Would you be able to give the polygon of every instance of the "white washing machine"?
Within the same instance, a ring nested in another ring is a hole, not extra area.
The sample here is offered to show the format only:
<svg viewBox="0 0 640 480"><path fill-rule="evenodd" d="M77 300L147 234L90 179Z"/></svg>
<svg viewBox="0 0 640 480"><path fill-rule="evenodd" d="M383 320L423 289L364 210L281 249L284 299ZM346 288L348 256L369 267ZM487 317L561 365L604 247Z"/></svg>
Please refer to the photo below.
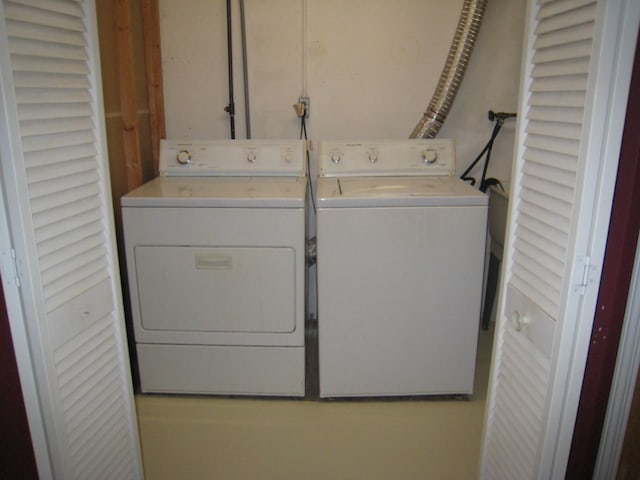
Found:
<svg viewBox="0 0 640 480"><path fill-rule="evenodd" d="M473 390L484 262L487 214L487 196L453 176L456 170L453 141L436 139L381 142L322 142L319 153L320 170L317 191L317 247L319 370L320 397L346 397L471 394Z"/></svg>
<svg viewBox="0 0 640 480"><path fill-rule="evenodd" d="M305 304L305 202L307 183L305 164L305 145L303 141L162 141L160 162L161 176L124 196L121 201L131 305L142 392L303 396L305 381L304 326Z"/></svg>

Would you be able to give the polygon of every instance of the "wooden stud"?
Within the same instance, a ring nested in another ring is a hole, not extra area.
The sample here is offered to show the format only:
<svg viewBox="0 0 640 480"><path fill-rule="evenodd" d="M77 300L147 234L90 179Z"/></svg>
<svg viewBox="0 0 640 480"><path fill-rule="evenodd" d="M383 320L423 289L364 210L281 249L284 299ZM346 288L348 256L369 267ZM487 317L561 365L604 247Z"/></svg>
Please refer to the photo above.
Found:
<svg viewBox="0 0 640 480"><path fill-rule="evenodd" d="M113 6L115 29L117 65L121 113L123 126L122 130L127 181L127 186L129 191L141 185L143 180L137 110L134 60L131 30L131 16L129 0L113 0Z"/></svg>
<svg viewBox="0 0 640 480"><path fill-rule="evenodd" d="M166 132L164 110L163 85L161 58L161 50L158 0L142 0L145 57L149 111L150 135L154 174L157 176L159 172L159 140L166 138Z"/></svg>

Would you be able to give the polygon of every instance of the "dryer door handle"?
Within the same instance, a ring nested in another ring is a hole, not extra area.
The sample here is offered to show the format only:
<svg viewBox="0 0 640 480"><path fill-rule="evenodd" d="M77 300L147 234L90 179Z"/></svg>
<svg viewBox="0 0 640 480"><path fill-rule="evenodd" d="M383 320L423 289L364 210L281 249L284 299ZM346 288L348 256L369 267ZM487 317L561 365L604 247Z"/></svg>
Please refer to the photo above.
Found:
<svg viewBox="0 0 640 480"><path fill-rule="evenodd" d="M227 270L232 269L233 265L232 256L230 255L216 255L209 254L207 255L195 255L195 265L197 270L216 270L225 269Z"/></svg>

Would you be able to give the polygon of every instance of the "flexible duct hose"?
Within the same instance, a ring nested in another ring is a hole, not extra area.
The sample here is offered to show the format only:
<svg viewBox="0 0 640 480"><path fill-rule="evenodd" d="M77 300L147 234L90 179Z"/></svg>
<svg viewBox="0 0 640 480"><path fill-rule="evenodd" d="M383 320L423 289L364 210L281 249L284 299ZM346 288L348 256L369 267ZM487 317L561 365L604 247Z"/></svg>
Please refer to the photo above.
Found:
<svg viewBox="0 0 640 480"><path fill-rule="evenodd" d="M425 113L414 129L409 138L434 138L442 126L452 105L464 75L466 68L474 47L488 0L464 0L462 11L447 59L432 99Z"/></svg>

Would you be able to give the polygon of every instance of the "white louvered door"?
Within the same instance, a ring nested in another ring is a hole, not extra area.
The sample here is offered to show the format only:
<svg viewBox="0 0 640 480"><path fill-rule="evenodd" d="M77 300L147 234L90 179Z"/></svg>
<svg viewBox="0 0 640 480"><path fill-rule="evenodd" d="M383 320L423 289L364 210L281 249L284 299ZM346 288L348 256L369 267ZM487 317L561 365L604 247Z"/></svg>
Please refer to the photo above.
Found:
<svg viewBox="0 0 640 480"><path fill-rule="evenodd" d="M0 9L0 36L2 176L2 192L7 199L8 219L20 274L22 304L53 476L62 479L131 479L143 477L119 286L107 164L94 2L77 0L3 0Z"/></svg>
<svg viewBox="0 0 640 480"><path fill-rule="evenodd" d="M640 8L638 0L532 0L528 2L525 57L523 63L517 145L512 184L508 239L501 288L481 461L481 478L495 480L564 478L592 325L618 156Z"/></svg>

